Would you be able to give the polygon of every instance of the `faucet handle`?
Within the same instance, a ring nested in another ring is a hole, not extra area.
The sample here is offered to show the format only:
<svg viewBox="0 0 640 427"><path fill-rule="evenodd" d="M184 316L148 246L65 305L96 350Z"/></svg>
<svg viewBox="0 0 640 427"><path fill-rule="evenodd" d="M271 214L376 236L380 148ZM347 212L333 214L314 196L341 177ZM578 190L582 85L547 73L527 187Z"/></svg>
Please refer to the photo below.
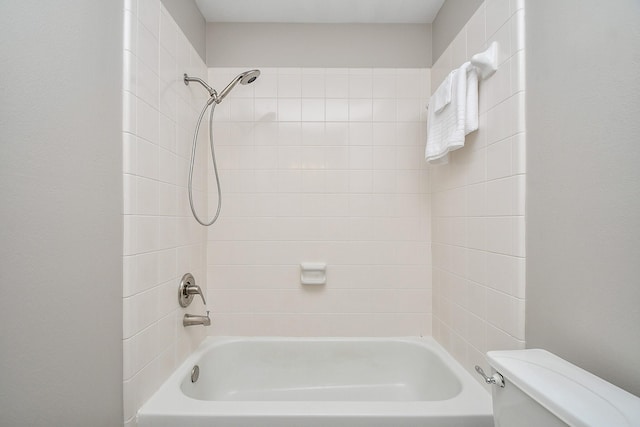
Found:
<svg viewBox="0 0 640 427"><path fill-rule="evenodd" d="M204 305L206 305L206 302L201 289L198 285L194 284L190 285L187 285L185 289L186 289L186 293L191 296L198 294L202 299Z"/></svg>
<svg viewBox="0 0 640 427"><path fill-rule="evenodd" d="M195 279L190 273L186 273L182 278L179 287L178 297L179 303L181 307L187 307L191 303L193 299L196 294L201 296L203 302L206 306L206 301L204 297L203 293L200 287L196 284Z"/></svg>

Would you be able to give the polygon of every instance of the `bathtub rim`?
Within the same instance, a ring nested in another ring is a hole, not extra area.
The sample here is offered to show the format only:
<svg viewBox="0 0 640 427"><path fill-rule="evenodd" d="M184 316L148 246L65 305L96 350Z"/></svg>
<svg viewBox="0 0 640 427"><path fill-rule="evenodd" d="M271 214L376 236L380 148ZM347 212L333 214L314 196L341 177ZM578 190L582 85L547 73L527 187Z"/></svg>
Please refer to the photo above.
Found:
<svg viewBox="0 0 640 427"><path fill-rule="evenodd" d="M384 417L425 417L446 418L456 416L466 417L483 416L492 418L492 409L491 396L433 337L277 337L207 336L196 350L192 352L144 404L137 413L138 422L145 419L182 416L191 417L289 417L294 416L334 417L347 416ZM449 399L433 401L224 401L200 400L189 397L182 392L181 383L202 356L216 347L235 342L280 342L280 341L309 342L327 341L354 342L397 342L422 346L433 352L453 373L461 384L462 388L459 394Z"/></svg>

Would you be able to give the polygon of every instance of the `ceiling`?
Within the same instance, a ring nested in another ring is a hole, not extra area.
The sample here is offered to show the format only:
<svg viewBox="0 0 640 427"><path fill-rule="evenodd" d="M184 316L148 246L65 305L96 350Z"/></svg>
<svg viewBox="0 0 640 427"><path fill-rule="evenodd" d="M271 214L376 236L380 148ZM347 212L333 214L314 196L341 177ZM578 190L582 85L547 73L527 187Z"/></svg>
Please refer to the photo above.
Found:
<svg viewBox="0 0 640 427"><path fill-rule="evenodd" d="M432 23L445 0L195 0L207 22L314 23L405 23L409 24L424 23Z"/></svg>

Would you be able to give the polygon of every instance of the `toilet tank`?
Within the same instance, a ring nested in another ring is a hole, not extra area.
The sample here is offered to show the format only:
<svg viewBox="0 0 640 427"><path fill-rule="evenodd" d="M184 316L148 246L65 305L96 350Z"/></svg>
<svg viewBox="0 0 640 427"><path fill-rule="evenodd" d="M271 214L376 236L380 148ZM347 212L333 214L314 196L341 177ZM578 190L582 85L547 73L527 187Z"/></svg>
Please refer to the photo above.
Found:
<svg viewBox="0 0 640 427"><path fill-rule="evenodd" d="M492 391L495 423L496 427L514 427L543 426L547 427L566 426L587 427L640 426L640 398L633 395L566 361L545 350L535 349L509 351L492 351L487 353L487 359L493 370L503 376L505 387L493 386Z"/></svg>

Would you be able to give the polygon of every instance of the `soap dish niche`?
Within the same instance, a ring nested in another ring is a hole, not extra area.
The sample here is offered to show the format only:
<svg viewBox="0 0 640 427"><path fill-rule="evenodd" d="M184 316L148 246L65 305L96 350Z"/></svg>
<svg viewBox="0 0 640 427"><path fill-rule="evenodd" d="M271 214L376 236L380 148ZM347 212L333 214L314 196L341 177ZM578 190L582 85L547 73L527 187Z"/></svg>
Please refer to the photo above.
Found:
<svg viewBox="0 0 640 427"><path fill-rule="evenodd" d="M302 285L312 285L310 286L325 285L326 283L326 263L300 263L300 280Z"/></svg>

